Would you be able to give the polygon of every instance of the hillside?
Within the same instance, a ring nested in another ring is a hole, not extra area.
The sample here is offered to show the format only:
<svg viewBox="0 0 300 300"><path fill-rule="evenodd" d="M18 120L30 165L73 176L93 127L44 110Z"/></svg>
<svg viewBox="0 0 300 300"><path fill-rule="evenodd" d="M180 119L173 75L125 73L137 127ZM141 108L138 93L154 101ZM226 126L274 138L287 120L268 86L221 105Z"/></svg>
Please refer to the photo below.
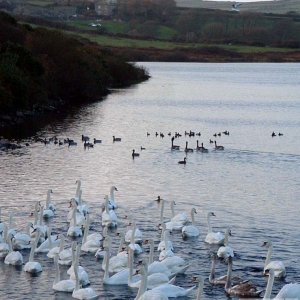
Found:
<svg viewBox="0 0 300 300"><path fill-rule="evenodd" d="M279 0L277 1L265 1L244 3L241 5L240 10L242 12L246 11L266 13L283 14L291 12L295 12L300 14L300 0ZM217 9L224 10L231 10L233 2L231 1L214 1L192 0L176 0L177 5L178 7L195 8Z"/></svg>

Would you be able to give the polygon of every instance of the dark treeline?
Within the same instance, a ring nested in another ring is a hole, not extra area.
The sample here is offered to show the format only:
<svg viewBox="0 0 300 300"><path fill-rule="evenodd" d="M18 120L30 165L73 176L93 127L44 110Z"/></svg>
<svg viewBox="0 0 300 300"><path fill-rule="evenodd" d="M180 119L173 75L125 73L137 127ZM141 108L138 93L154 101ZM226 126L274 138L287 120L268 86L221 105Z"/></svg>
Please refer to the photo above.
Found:
<svg viewBox="0 0 300 300"><path fill-rule="evenodd" d="M70 104L99 99L108 92L108 88L124 86L139 82L148 78L148 74L145 70L138 68L122 59L109 50L101 50L97 45L79 40L55 30L35 29L27 25L18 24L16 20L8 14L0 12L0 116L23 112L25 113L40 112L52 108Z"/></svg>
<svg viewBox="0 0 300 300"><path fill-rule="evenodd" d="M130 31L141 36L155 37L159 29L158 25L164 25L168 26L176 31L173 39L177 41L181 41L207 43L230 43L254 45L262 46L266 45L271 46L296 48L300 47L300 16L296 14L279 15L248 12L240 12L204 9L190 9L176 8L176 3L172 0L163 1L155 0L118 0L118 5L116 11L116 16L120 19L130 23Z"/></svg>

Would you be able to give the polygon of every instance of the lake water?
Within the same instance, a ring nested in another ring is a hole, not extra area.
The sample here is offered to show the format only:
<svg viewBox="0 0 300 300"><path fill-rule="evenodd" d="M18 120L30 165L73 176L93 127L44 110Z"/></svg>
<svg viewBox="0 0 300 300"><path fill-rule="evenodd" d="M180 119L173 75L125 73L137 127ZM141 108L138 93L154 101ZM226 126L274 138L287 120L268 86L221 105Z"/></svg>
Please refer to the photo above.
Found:
<svg viewBox="0 0 300 300"><path fill-rule="evenodd" d="M299 210L300 188L300 64L261 64L143 63L152 77L144 83L113 92L103 101L74 109L50 122L37 131L26 134L15 132L23 144L29 142L30 146L17 150L0 153L0 195L3 221L7 220L9 213L13 212L16 225L22 231L30 218L35 201L45 200L47 189L52 188L54 201L58 208L56 217L50 222L54 232L66 232L68 227L66 218L69 201L75 192L77 178L82 180L83 197L92 209L92 231L101 230L101 207L104 195L109 193L110 185L117 185L116 200L120 207L117 211L120 221L119 231L124 231L126 227L125 214L132 213L145 238L153 237L158 244L160 236L157 230L159 211L154 200L159 194L163 199L176 201L176 210L189 212L192 207L197 208L196 223L201 233L198 239L183 241L179 233L174 232L171 237L177 254L189 261L190 266L185 275L177 277L176 284L190 288L192 275L205 276L204 299L226 299L223 287L210 286L207 279L210 268L210 247L203 242L207 232L206 213L212 210L216 215L212 222L215 231L224 231L229 225L233 235L229 240L236 253L234 264L234 273L252 281L262 290L266 287L266 279L261 275L266 251L261 245L266 239L271 239L274 247L272 258L283 260L287 269L287 278L274 282L273 295L287 282L300 282L300 225ZM44 269L40 276L32 277L25 272L0 263L0 299L70 299L71 295L53 292L54 267L51 260L40 254L35 257L42 263ZM103 286L101 264L94 259L93 255L82 255L80 261L89 273L92 287L101 295L100 299L134 299L136 291L128 288ZM77 147L60 146L52 144L46 145L34 141L36 137L51 137L55 135L60 138L74 138L78 143ZM174 142L181 146L181 151L171 151L169 132L179 132L183 134L185 130L201 131L201 137L180 137ZM189 142L189 147L195 148L197 139L209 149L209 153L188 153L186 165L178 165L178 161L183 159L185 142ZM96 145L93 149L85 150L81 142L81 134L103 139L103 143ZM210 138L225 147L225 151L214 151ZM226 265L220 262L217 267L218 276L226 273ZM140 157L133 160L131 156L132 148L140 152ZM112 135L123 138L121 143L112 143ZM111 232L116 252L118 242L115 234ZM230 131L230 135L212 136L226 130ZM165 138L155 137L155 131L165 133ZM283 136L270 137L273 132L282 132ZM165 214L166 219L170 217L170 210L167 206ZM145 253L140 257L146 257L149 248L145 246ZM23 251L24 257L28 260L28 252ZM64 278L66 268L61 268ZM141 145L147 149L141 152ZM195 299L193 293L188 299Z"/></svg>

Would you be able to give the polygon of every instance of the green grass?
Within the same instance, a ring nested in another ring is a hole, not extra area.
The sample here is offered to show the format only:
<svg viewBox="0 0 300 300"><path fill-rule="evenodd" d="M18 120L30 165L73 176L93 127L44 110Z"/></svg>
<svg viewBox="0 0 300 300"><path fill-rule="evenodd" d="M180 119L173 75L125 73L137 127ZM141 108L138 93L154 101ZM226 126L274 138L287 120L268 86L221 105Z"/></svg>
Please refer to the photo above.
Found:
<svg viewBox="0 0 300 300"><path fill-rule="evenodd" d="M175 36L177 33L177 31L169 27L165 26L160 26L159 29L158 34L158 38L161 39L166 40L170 40L175 37Z"/></svg>
<svg viewBox="0 0 300 300"><path fill-rule="evenodd" d="M103 26L109 33L116 34L125 34L127 33L129 29L129 25L128 24L124 22L107 21L103 21L100 23L104 25Z"/></svg>

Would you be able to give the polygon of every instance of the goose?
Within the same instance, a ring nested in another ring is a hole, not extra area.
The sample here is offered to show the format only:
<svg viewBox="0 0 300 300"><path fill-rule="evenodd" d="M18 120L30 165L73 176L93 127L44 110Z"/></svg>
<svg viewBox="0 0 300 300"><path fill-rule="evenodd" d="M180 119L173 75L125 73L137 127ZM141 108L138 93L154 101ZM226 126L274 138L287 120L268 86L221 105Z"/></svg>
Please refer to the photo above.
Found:
<svg viewBox="0 0 300 300"><path fill-rule="evenodd" d="M111 186L110 190L109 205L108 204L109 209L116 209L118 207L115 201L114 192L119 190L116 188L118 187L112 186Z"/></svg>
<svg viewBox="0 0 300 300"><path fill-rule="evenodd" d="M60 244L60 240L58 236L59 235L51 235L51 229L52 228L48 227L48 231L47 235L48 237L35 251L37 253L47 253L53 248L59 245Z"/></svg>
<svg viewBox="0 0 300 300"><path fill-rule="evenodd" d="M105 261L105 267L103 280L103 284L112 285L127 285L128 283L129 274L130 270L130 263L127 262L127 266L129 263L129 268L127 268L127 267L120 270L113 275L111 276L109 276L110 261L110 251L109 246L106 250L104 261ZM129 257L128 255L128 261L130 258Z"/></svg>
<svg viewBox="0 0 300 300"><path fill-rule="evenodd" d="M46 204L46 208L52 210L54 214L55 210L56 212L56 207L54 203L52 201L51 203L50 196L51 198L51 193L53 193L52 189L48 189L47 193Z"/></svg>
<svg viewBox="0 0 300 300"><path fill-rule="evenodd" d="M282 278L286 276L286 271L284 263L281 261L271 261L271 257L273 248L273 245L271 241L269 240L265 242L264 241L263 246L268 248L268 250L264 266L264 272L263 270L264 275L268 275L269 270L272 269L274 270L274 276L277 278Z"/></svg>
<svg viewBox="0 0 300 300"><path fill-rule="evenodd" d="M180 146L176 145L174 145L174 141L175 137L173 136L171 140L171 150L180 150Z"/></svg>
<svg viewBox="0 0 300 300"><path fill-rule="evenodd" d="M192 148L188 148L188 142L186 141L185 151L186 153L191 152L193 152L193 149Z"/></svg>
<svg viewBox="0 0 300 300"><path fill-rule="evenodd" d="M75 279L75 287L72 293L72 297L76 299L82 299L80 300L89 299L96 299L100 296L96 294L96 292L91 287L85 288L79 288L80 286L79 281L79 277L78 273L77 262L74 267Z"/></svg>
<svg viewBox="0 0 300 300"><path fill-rule="evenodd" d="M136 243L142 243L143 239L143 235L140 229L135 226L134 241ZM127 231L125 235L125 242L130 244L132 235L133 227L133 221L131 216L130 215L130 220L129 224L131 224L132 228Z"/></svg>
<svg viewBox="0 0 300 300"><path fill-rule="evenodd" d="M224 150L224 146L218 145L217 144L215 140L214 142L215 146L215 150Z"/></svg>
<svg viewBox="0 0 300 300"><path fill-rule="evenodd" d="M24 267L24 271L29 273L34 274L41 272L42 272L42 267L40 263L36 261L34 261L34 256L35 250L39 241L39 237L40 233L39 231L36 236L30 252L29 260L25 265Z"/></svg>
<svg viewBox="0 0 300 300"><path fill-rule="evenodd" d="M78 279L81 286L86 286L90 284L90 282L88 274L83 267L79 266L79 262L80 252L81 245L80 244L76 246L75 257L75 262L73 268L73 272L71 272L70 279L72 280L76 280L74 267L77 266ZM69 268L68 272L70 270Z"/></svg>
<svg viewBox="0 0 300 300"><path fill-rule="evenodd" d="M186 162L186 157L184 157L184 159L180 161L178 161L178 164L184 164L185 166Z"/></svg>
<svg viewBox="0 0 300 300"><path fill-rule="evenodd" d="M187 225L182 228L182 237L184 238L195 237L199 236L200 232L198 228L195 225L195 218L194 214L197 214L197 212L195 208L193 208L192 207L191 212L192 225Z"/></svg>
<svg viewBox="0 0 300 300"><path fill-rule="evenodd" d="M214 285L225 285L227 280L227 275L224 275L217 278L215 278L215 267L217 259L217 257L214 253L212 256L212 258L211 271L209 277L209 282ZM231 281L234 285L239 284L246 281L244 281L236 276L232 277L231 276Z"/></svg>
<svg viewBox="0 0 300 300"><path fill-rule="evenodd" d="M12 238L8 238L9 252L6 256L4 260L4 263L10 265L19 266L23 264L23 258L22 254L18 251L13 251L12 246Z"/></svg>
<svg viewBox="0 0 300 300"><path fill-rule="evenodd" d="M140 155L140 154L135 152L135 149L133 149L132 152L132 156L133 160L135 157L139 157Z"/></svg>
<svg viewBox="0 0 300 300"><path fill-rule="evenodd" d="M118 272L128 267L128 254L126 253L122 253L124 254L118 255L118 254L114 256L109 258L109 263L108 261L109 267L108 272ZM106 266L107 263L105 258L107 254L109 256L110 256L111 246L111 241L109 236L106 237L105 251L105 255L104 259L102 263L102 269L105 270Z"/></svg>
<svg viewBox="0 0 300 300"><path fill-rule="evenodd" d="M278 293L274 299L282 300L286 299L295 300L300 299L300 284L296 283L292 283L288 284L285 284ZM273 269L269 269L269 276L266 291L263 300L270 300L271 298L271 294L274 280L275 276L275 273Z"/></svg>
<svg viewBox="0 0 300 300"><path fill-rule="evenodd" d="M225 291L228 295L245 298L257 298L259 297L263 290L257 290L256 286L255 286L250 282L246 282L235 285L231 287L232 266L232 260L233 258L229 256L228 259L228 266L227 279L225 285Z"/></svg>
<svg viewBox="0 0 300 300"><path fill-rule="evenodd" d="M141 272L142 278L137 295L134 300L167 300L169 299L164 293L159 291L147 290L148 282L148 276L147 271L145 267L142 267Z"/></svg>
<svg viewBox="0 0 300 300"><path fill-rule="evenodd" d="M97 251L102 245L103 236L99 233L96 233L92 234L92 236L88 236L90 221L89 214L87 214L86 219L86 223L84 231L84 233L82 241L82 245L81 250L84 252L93 253L94 255Z"/></svg>
<svg viewBox="0 0 300 300"><path fill-rule="evenodd" d="M64 245L64 236L65 235L61 234L58 237L58 238L60 241L59 246L56 246L49 250L48 254L47 252L47 257L52 258L53 258L57 255L62 251L63 251Z"/></svg>
<svg viewBox="0 0 300 300"><path fill-rule="evenodd" d="M0 258L5 258L6 256L9 252L10 248L9 249L9 244L6 242L8 237L7 234L8 229L7 228L6 224L3 223L4 227L3 225L2 240L2 242L0 244Z"/></svg>
<svg viewBox="0 0 300 300"><path fill-rule="evenodd" d="M203 146L203 144L202 142L200 147L199 145L199 141L197 139L197 145L196 150L201 152L206 153L208 152L208 149Z"/></svg>
<svg viewBox="0 0 300 300"><path fill-rule="evenodd" d="M218 257L220 258L227 259L229 256L234 257L234 253L233 249L229 246L228 245L228 239L230 235L231 237L231 230L228 228L227 227L225 234L224 242L224 246L222 246L218 249L217 254Z"/></svg>
<svg viewBox="0 0 300 300"><path fill-rule="evenodd" d="M108 196L107 194L105 197L105 209L102 213L102 226L112 227L113 228L117 226L118 220L118 219L114 211L113 210L109 210L108 205L109 201Z"/></svg>
<svg viewBox="0 0 300 300"><path fill-rule="evenodd" d="M78 237L82 236L82 232L81 227L77 226L77 221L76 216L77 212L76 205L73 209L73 219L71 220L69 228L67 232L67 236L74 237Z"/></svg>
<svg viewBox="0 0 300 300"><path fill-rule="evenodd" d="M49 189L47 193L46 204L45 208L43 212L43 216L45 219L50 218L54 216L55 207L52 203L52 210L49 205L50 205L50 196L52 192L53 194L52 189Z"/></svg>
<svg viewBox="0 0 300 300"><path fill-rule="evenodd" d="M62 265L71 265L72 263L73 250L74 252L77 244L75 240L72 244L71 248L64 249L58 253L58 257L59 257L58 263Z"/></svg>
<svg viewBox="0 0 300 300"><path fill-rule="evenodd" d="M73 291L75 287L75 281L70 279L62 280L60 280L60 273L58 261L58 257L57 254L54 258L54 263L56 272L55 275L54 283L53 283L52 287L55 291L64 292L73 292Z"/></svg>
<svg viewBox="0 0 300 300"><path fill-rule="evenodd" d="M113 136L113 142L121 142L121 138L120 138Z"/></svg>
<svg viewBox="0 0 300 300"><path fill-rule="evenodd" d="M212 229L210 222L210 217L212 216L216 216L213 212L209 212L207 215L208 233L206 236L205 241L206 243L211 244L217 244L222 245L224 242L225 237L223 233L219 232L213 232Z"/></svg>

